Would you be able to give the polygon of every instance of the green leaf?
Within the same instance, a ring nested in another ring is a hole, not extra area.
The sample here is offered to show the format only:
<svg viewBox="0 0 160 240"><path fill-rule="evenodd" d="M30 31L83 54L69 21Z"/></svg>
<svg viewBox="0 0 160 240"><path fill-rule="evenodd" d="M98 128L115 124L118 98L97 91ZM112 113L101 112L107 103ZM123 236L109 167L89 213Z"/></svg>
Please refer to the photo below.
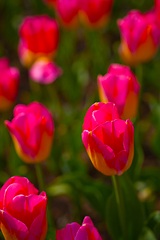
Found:
<svg viewBox="0 0 160 240"><path fill-rule="evenodd" d="M138 237L141 232L143 226L144 220L144 211L142 206L137 196L134 188L128 177L124 174L123 175L119 177L120 183L122 190L122 195L124 203L125 216L126 222L126 232L129 240L133 240L138 239ZM118 240L119 240L123 239L119 217L116 200L115 193L113 192L112 196L108 199L107 203L106 216L106 220L108 229L113 239Z"/></svg>
<svg viewBox="0 0 160 240"><path fill-rule="evenodd" d="M148 228L144 228L142 232L142 233L138 239L139 240L157 240L157 239L152 231Z"/></svg>
<svg viewBox="0 0 160 240"><path fill-rule="evenodd" d="M78 173L70 173L59 177L48 187L48 194L53 196L57 196L63 194L68 195L73 198L71 199L76 199L81 200L79 199L85 198L100 215L104 220L105 218L105 211L104 211L107 199L110 196L111 192L111 186L98 180L95 180L85 175Z"/></svg>
<svg viewBox="0 0 160 240"><path fill-rule="evenodd" d="M155 211L157 212L153 212L149 217L147 221L146 226L152 230L158 239L159 236L160 238L160 211Z"/></svg>

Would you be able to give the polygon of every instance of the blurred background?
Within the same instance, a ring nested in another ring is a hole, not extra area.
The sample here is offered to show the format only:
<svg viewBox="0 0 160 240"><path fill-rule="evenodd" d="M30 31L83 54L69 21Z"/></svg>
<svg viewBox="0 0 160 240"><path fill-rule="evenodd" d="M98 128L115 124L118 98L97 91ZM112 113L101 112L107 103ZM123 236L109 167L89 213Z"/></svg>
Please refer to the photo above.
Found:
<svg viewBox="0 0 160 240"><path fill-rule="evenodd" d="M97 83L97 76L106 74L108 68L111 63L122 63L118 53L118 49L120 42L120 36L117 24L117 19L122 18L132 9L137 9L143 12L149 11L152 7L154 3L153 1L138 0L115 0L109 24L104 28L100 30L89 30L85 27L81 26L75 30L70 30L64 29L59 23L60 31L60 41L55 61L63 70L63 75L53 83L48 85L41 85L29 79L28 71L20 62L17 51L19 39L18 30L21 23L24 17L42 14L47 14L51 17L56 18L54 11L46 6L42 0L0 0L0 57L7 57L10 61L10 65L19 68L20 72L20 83L18 97L15 104L28 104L33 101L38 101L42 103L52 112L55 126L54 141L52 149L52 153L48 160L42 164L43 168L44 179L47 189L52 216L53 225L57 228L61 228L70 222L76 221L81 223L85 215L90 216L101 235L103 240L110 240L105 223L106 205L106 201L111 192L111 183L110 178L103 175L96 170L91 163L82 142L81 136L83 123L85 114L88 109L94 102L99 101ZM137 142L137 147L135 151L135 158L137 159L128 172L131 178L148 216L155 209L160 210L160 201L159 197L160 189L160 90L160 53L158 49L157 55L150 62L143 64L142 68L132 68L138 79L143 77L143 89L136 132L135 133L135 138ZM4 125L4 119L12 120L13 114L13 108L11 110L0 114L0 181L1 187L9 177L16 175L26 177L38 187L34 166L25 164L16 154L12 141L7 129Z"/></svg>

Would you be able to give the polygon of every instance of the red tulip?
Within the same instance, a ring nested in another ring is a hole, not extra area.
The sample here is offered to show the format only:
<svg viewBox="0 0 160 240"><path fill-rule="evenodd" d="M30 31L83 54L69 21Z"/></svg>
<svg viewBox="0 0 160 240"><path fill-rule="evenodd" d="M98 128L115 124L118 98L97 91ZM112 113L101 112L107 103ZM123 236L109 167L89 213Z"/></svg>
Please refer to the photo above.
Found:
<svg viewBox="0 0 160 240"><path fill-rule="evenodd" d="M0 227L5 239L8 240L14 239L15 240L44 240L46 236L47 230L46 208L47 204L47 197L45 192L43 192L38 195L38 191L30 182L27 178L21 177L12 177L4 184L0 191Z"/></svg>
<svg viewBox="0 0 160 240"><path fill-rule="evenodd" d="M19 51L19 55L22 62L25 66L30 66L36 60L40 57L54 58L53 57L57 49L59 41L59 29L56 21L48 16L46 15L41 15L43 16L26 17L21 25L19 32L20 37L19 48L18 46Z"/></svg>
<svg viewBox="0 0 160 240"><path fill-rule="evenodd" d="M80 17L81 15L81 20L83 21L85 25L91 27L91 28L104 27L106 26L108 22L110 17L113 4L113 0L82 0L81 12Z"/></svg>
<svg viewBox="0 0 160 240"><path fill-rule="evenodd" d="M84 121L83 127L82 140L89 156L95 168L101 172L106 175L120 175L128 169L131 165L133 159L134 151L134 147L133 136L134 132L133 125L129 119L125 121L120 119L115 104L109 102L105 104L103 103L96 103L91 106L87 112Z"/></svg>
<svg viewBox="0 0 160 240"><path fill-rule="evenodd" d="M100 100L105 103L110 102L114 102L116 105L120 116L124 119L130 118L134 118L136 115L138 106L139 94L140 86L138 82L136 77L129 67L118 64L111 64L109 68L108 73L104 76L99 75L98 78L98 83Z"/></svg>
<svg viewBox="0 0 160 240"><path fill-rule="evenodd" d="M1 58L0 61L0 111L5 111L12 107L13 104L17 96L19 83L19 71L17 68L9 66L9 62L7 58Z"/></svg>

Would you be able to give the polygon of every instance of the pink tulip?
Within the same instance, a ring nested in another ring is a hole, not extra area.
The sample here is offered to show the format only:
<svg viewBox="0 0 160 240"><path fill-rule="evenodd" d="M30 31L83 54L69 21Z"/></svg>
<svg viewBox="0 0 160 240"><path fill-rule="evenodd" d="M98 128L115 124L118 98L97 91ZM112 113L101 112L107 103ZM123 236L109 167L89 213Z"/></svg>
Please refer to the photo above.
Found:
<svg viewBox="0 0 160 240"><path fill-rule="evenodd" d="M65 228L61 230L57 230L56 235L56 240L102 240L102 239L99 233L95 227L94 226L92 220L88 217L86 216L83 221L82 226L75 222L71 223L72 224L67 224Z"/></svg>
<svg viewBox="0 0 160 240"><path fill-rule="evenodd" d="M49 157L52 145L53 139L54 125L51 113L49 112L47 108L40 103L34 102L27 106L25 105L17 105L14 109L14 119L10 122L6 120L5 123L11 135L17 153L22 160L27 163L36 163L44 161Z"/></svg>
<svg viewBox="0 0 160 240"><path fill-rule="evenodd" d="M98 80L99 94L101 102L107 103L108 102L114 102L116 105L120 116L124 119L130 118L134 118L136 115L138 106L139 94L140 86L138 82L136 77L130 69L129 67L118 64L112 64L110 66L107 74L103 76L99 75Z"/></svg>
<svg viewBox="0 0 160 240"><path fill-rule="evenodd" d="M9 60L6 58L1 58L0 61L0 111L5 111L12 107L13 104L17 96L19 83L19 71L17 68L9 66Z"/></svg>
<svg viewBox="0 0 160 240"><path fill-rule="evenodd" d="M130 65L135 65L144 62L148 61L153 58L157 51L160 38L160 31L157 23L156 16L153 11L143 14L136 10L134 10L129 12L127 16L122 19L118 19L118 25L120 30L121 36L121 44L119 48L119 52L121 57L123 61Z"/></svg>
<svg viewBox="0 0 160 240"><path fill-rule="evenodd" d="M14 239L15 240L45 240L47 229L46 209L47 203L47 197L45 192L43 192L38 195L38 190L30 182L27 178L21 177L16 177L16 176L9 179L3 186L0 191L0 227L5 239L8 240Z"/></svg>
<svg viewBox="0 0 160 240"><path fill-rule="evenodd" d="M34 63L29 72L30 78L36 82L38 82L42 84L49 84L56 80L56 79L62 75L63 71L62 69L51 61L47 59L43 58L41 59L39 59Z"/></svg>
<svg viewBox="0 0 160 240"><path fill-rule="evenodd" d="M91 106L87 112L84 120L82 138L83 143L92 162L95 168L101 172L106 175L120 175L127 170L131 165L133 159L134 151L134 147L133 138L134 132L133 125L129 119L125 121L120 119L115 104L110 102L105 104L103 103L96 103Z"/></svg>
<svg viewBox="0 0 160 240"><path fill-rule="evenodd" d="M56 21L48 16L46 15L42 15L40 16L26 17L20 27L19 33L20 37L19 47L18 48L19 52L19 56L22 62L25 66L30 66L36 60L40 57L54 58L53 57L57 49L59 40L59 29Z"/></svg>
<svg viewBox="0 0 160 240"><path fill-rule="evenodd" d="M106 26L108 22L110 17L113 4L113 0L82 0L81 10L81 14L80 14L82 22L87 26L93 28L99 28L104 27Z"/></svg>

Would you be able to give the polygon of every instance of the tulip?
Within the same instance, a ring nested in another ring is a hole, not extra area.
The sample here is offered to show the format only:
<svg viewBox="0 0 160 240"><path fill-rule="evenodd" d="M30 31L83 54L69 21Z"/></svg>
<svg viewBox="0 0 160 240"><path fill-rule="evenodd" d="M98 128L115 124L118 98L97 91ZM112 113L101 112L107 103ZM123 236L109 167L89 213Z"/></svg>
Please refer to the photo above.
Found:
<svg viewBox="0 0 160 240"><path fill-rule="evenodd" d="M130 65L136 65L143 62L146 62L153 58L157 51L159 43L160 37L160 31L157 23L156 16L153 11L143 14L136 10L134 10L129 12L127 16L122 19L118 19L118 25L120 30L121 36L121 43L119 49L119 53L121 57L124 62Z"/></svg>
<svg viewBox="0 0 160 240"><path fill-rule="evenodd" d="M91 28L98 28L105 27L107 24L109 20L111 13L113 2L113 0L83 0L82 3L81 8L80 17L83 23L87 26Z"/></svg>
<svg viewBox="0 0 160 240"><path fill-rule="evenodd" d="M79 19L78 18L78 13L80 5L80 0L57 0L56 3L56 9L58 17L63 26L67 28L74 28L78 26Z"/></svg>
<svg viewBox="0 0 160 240"><path fill-rule="evenodd" d="M99 233L95 227L94 226L92 220L88 217L86 216L83 221L82 226L75 222L71 223L72 224L67 224L65 228L61 230L57 230L56 235L56 240L92 240L102 240L102 239Z"/></svg>
<svg viewBox="0 0 160 240"><path fill-rule="evenodd" d="M134 133L133 125L129 119L125 121L120 119L116 106L110 102L108 103L96 103L91 106L87 112L84 120L82 138L83 143L92 162L95 168L104 174L109 176L114 175L120 175L128 169L131 165L133 159L134 151L133 135Z"/></svg>
<svg viewBox="0 0 160 240"><path fill-rule="evenodd" d="M26 17L20 27L19 33L20 37L20 40L18 48L19 54L22 64L28 67L33 64L33 62L39 58L40 57L46 57L50 59L55 55L58 46L59 38L59 29L56 21L48 16L46 15L42 15L40 16Z"/></svg>
<svg viewBox="0 0 160 240"><path fill-rule="evenodd" d="M154 9L153 11L156 16L156 19L159 27L160 29L160 0L155 0L155 4Z"/></svg>
<svg viewBox="0 0 160 240"><path fill-rule="evenodd" d="M17 68L9 66L9 60L6 58L1 58L0 61L0 111L5 111L11 108L17 96L19 83L19 71Z"/></svg>
<svg viewBox="0 0 160 240"><path fill-rule="evenodd" d="M129 67L118 64L112 64L110 66L107 74L103 76L99 75L98 78L98 82L99 94L101 102L107 103L108 102L113 102L117 105L118 112L122 119L133 118L136 116L138 105L139 94L140 86L138 82L136 77L130 69Z"/></svg>
<svg viewBox="0 0 160 240"><path fill-rule="evenodd" d="M59 76L61 76L63 72L62 69L51 61L45 58L41 58L43 59L39 59L34 63L29 72L30 78L36 82L38 82L42 84L47 84L51 83L56 80Z"/></svg>
<svg viewBox="0 0 160 240"><path fill-rule="evenodd" d="M5 123L11 135L17 153L22 160L27 163L37 163L42 162L46 160L50 154L53 139L54 125L51 113L49 112L47 108L40 103L34 102L27 106L19 104L14 109L14 119L10 122L6 120Z"/></svg>
<svg viewBox="0 0 160 240"><path fill-rule="evenodd" d="M9 179L3 186L0 191L0 224L1 230L4 236L5 240L12 240L10 239L19 240L44 240L46 236L47 230L46 208L47 204L47 197L45 192L43 192L38 195L38 190L30 182L27 178L23 177L18 177L16 176Z"/></svg>

